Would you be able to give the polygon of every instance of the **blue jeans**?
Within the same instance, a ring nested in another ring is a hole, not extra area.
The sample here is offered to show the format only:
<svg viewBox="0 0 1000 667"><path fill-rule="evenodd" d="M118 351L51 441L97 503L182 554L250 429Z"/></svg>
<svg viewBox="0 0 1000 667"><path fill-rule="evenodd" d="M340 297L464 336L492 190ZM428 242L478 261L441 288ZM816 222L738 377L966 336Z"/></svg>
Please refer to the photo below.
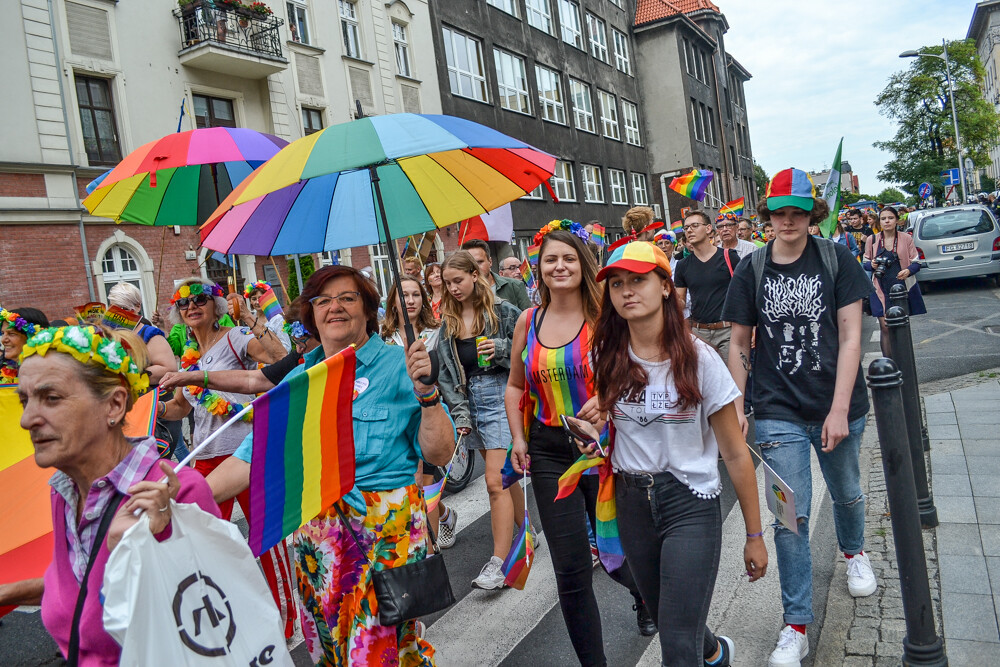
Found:
<svg viewBox="0 0 1000 667"><path fill-rule="evenodd" d="M862 417L848 423L849 435L830 453L821 452L822 423L806 424L762 418L756 422L756 440L765 461L794 491L799 531L797 535L775 520L775 538L785 624L806 624L813 622L812 599L812 568L809 538L809 514L812 500L810 448L815 448L823 476L833 501L833 513L839 548L846 554L854 555L861 552L864 544L865 498L860 487L859 454L866 418Z"/></svg>

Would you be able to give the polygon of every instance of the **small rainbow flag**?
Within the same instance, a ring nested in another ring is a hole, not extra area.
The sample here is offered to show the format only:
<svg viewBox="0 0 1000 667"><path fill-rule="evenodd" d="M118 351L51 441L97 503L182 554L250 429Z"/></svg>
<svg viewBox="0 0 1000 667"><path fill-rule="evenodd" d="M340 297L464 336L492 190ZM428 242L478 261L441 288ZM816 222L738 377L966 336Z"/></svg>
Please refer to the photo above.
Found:
<svg viewBox="0 0 1000 667"><path fill-rule="evenodd" d="M678 220L671 223L671 229L675 234L678 233L683 232L683 220Z"/></svg>
<svg viewBox="0 0 1000 667"><path fill-rule="evenodd" d="M742 197L738 199L728 202L720 209L719 214L723 215L727 213L731 213L738 217L742 217L745 206L745 198Z"/></svg>
<svg viewBox="0 0 1000 667"><path fill-rule="evenodd" d="M442 479L435 483L427 486L422 487L426 508L428 514L434 511L438 506L442 497L442 493L448 476L447 473ZM449 464L448 472L450 473L451 466Z"/></svg>
<svg viewBox="0 0 1000 667"><path fill-rule="evenodd" d="M597 246L602 248L605 246L606 238L606 230L604 226L599 224L594 224L592 230L591 239Z"/></svg>
<svg viewBox="0 0 1000 667"><path fill-rule="evenodd" d="M537 265L539 257L540 245L532 245L527 248L528 260L531 265Z"/></svg>
<svg viewBox="0 0 1000 667"><path fill-rule="evenodd" d="M260 307L264 314L264 316L268 321L276 315L284 313L272 288L268 288L259 298Z"/></svg>
<svg viewBox="0 0 1000 667"><path fill-rule="evenodd" d="M674 178L669 185L669 187L680 194L697 201L703 201L708 186L714 177L714 173L710 171L701 171L697 169L693 169L690 173Z"/></svg>
<svg viewBox="0 0 1000 667"><path fill-rule="evenodd" d="M522 261L521 268L521 272L522 278L529 290L536 288L536 281L530 265L527 259Z"/></svg>
<svg viewBox="0 0 1000 667"><path fill-rule="evenodd" d="M356 362L354 348L348 348L274 388L254 401L253 440L249 490L252 521L249 526L249 544L256 557L266 551L341 498L353 488L355 477L352 402Z"/></svg>
<svg viewBox="0 0 1000 667"><path fill-rule="evenodd" d="M567 469L559 479L557 484L558 490L555 500L558 500L568 496L574 491L581 477L588 470L602 464L605 460L600 457L590 459L583 455Z"/></svg>
<svg viewBox="0 0 1000 667"><path fill-rule="evenodd" d="M505 576L505 584L518 590L523 590L533 561L534 546L530 530L530 523L527 508L526 508L522 525L520 531L515 539L510 551L502 565L502 570Z"/></svg>
<svg viewBox="0 0 1000 667"><path fill-rule="evenodd" d="M116 329L125 329L133 331L140 320L140 316L136 313L112 305L105 310L102 317L102 324L109 328Z"/></svg>

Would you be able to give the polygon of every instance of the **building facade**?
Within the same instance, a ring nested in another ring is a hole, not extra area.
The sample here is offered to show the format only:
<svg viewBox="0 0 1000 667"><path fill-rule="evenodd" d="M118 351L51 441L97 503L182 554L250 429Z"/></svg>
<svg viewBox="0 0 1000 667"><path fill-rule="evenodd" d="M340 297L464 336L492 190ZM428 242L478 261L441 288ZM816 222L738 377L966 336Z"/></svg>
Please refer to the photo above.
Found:
<svg viewBox="0 0 1000 667"><path fill-rule="evenodd" d="M1000 0L987 0L976 3L966 38L975 41L978 56L985 70L985 74L982 84L983 97L996 108L1000 110L1000 81L998 75L1000 56ZM995 180L1000 180L1000 143L991 147L989 151L990 164L985 170L986 174ZM977 172L969 175L975 189L978 189L979 173Z"/></svg>
<svg viewBox="0 0 1000 667"><path fill-rule="evenodd" d="M841 166L841 191L856 194L860 193L859 180L857 175L853 173L852 167L848 161L842 159ZM816 172L809 172L809 175L818 188L822 189L828 180L830 175L830 169L826 169Z"/></svg>

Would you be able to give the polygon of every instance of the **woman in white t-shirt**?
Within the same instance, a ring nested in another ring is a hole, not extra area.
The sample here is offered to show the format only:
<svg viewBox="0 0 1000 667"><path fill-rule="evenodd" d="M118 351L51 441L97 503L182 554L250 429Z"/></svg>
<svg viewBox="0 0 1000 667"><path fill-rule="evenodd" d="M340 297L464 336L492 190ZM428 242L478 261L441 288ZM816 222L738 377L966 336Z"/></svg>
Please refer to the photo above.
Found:
<svg viewBox="0 0 1000 667"><path fill-rule="evenodd" d="M597 278L605 281L602 309L592 350L597 394L590 417L610 416L613 426L610 460L613 471L619 535L627 563L660 631L662 665L729 665L734 646L730 639L713 635L705 625L720 559L722 528L718 457L721 452L741 506L748 536L743 557L751 582L764 576L767 564L753 463L741 431L733 401L739 394L726 366L714 351L691 334L682 316L683 305L677 298L666 255L652 243L634 242L617 249Z"/></svg>

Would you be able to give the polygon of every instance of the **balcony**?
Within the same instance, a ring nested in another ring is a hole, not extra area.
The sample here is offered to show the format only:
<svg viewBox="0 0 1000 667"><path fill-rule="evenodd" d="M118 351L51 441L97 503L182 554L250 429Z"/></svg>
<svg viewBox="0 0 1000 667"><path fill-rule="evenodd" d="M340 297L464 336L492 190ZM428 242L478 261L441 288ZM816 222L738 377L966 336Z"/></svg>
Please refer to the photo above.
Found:
<svg viewBox="0 0 1000 667"><path fill-rule="evenodd" d="M232 2L215 1L212 6L199 0L194 1L172 10L179 24L181 47L178 55L182 65L248 79L261 79L286 69L289 61L283 56L279 28L284 22L272 14L261 14Z"/></svg>

